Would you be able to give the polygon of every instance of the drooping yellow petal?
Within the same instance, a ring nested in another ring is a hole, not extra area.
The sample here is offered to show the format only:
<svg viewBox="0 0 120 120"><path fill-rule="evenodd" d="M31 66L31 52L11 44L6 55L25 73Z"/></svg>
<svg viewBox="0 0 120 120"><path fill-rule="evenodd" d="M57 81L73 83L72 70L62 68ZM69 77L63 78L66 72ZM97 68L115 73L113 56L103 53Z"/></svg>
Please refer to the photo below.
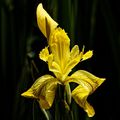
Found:
<svg viewBox="0 0 120 120"><path fill-rule="evenodd" d="M38 100L42 108L46 109L50 108L53 102L55 94L56 88L57 83L58 83L60 84L58 80L52 76L50 75L45 75L43 76L38 78L31 87L30 89L29 89L25 92L21 94L22 96L30 98L34 98Z"/></svg>
<svg viewBox="0 0 120 120"><path fill-rule="evenodd" d="M45 26L49 26L50 32L50 33L57 27L58 23L53 20L45 10L42 5L42 3L40 3L37 7L36 13L37 17L37 23L39 28L46 38L47 36L47 27ZM47 24L49 25L46 25L46 21L47 19Z"/></svg>
<svg viewBox="0 0 120 120"><path fill-rule="evenodd" d="M66 79L64 84L71 82L73 82L79 84L78 87L75 88L72 92L72 96L76 102L78 104L86 111L89 117L92 117L95 113L94 109L93 108L87 101L87 97L92 93L104 82L105 78L101 78L97 77L94 75L86 71L82 70L78 70L69 77Z"/></svg>
<svg viewBox="0 0 120 120"><path fill-rule="evenodd" d="M84 70L79 70L77 71L71 75L67 80L66 78L66 82L74 82L78 84L80 84L84 86L88 87L88 85L86 84L89 84L89 88L88 89L90 90L91 88L91 94L93 92L104 82L105 78L100 78Z"/></svg>
<svg viewBox="0 0 120 120"><path fill-rule="evenodd" d="M85 111L86 111L89 117L93 117L95 113L95 112L92 106L87 102L87 98L90 93L89 88L88 90L85 86L79 85L79 86L75 88L72 92L72 96L73 98L79 106L81 106L84 110Z"/></svg>
<svg viewBox="0 0 120 120"><path fill-rule="evenodd" d="M39 98L39 95L41 91L41 89L44 85L45 83L54 78L53 76L49 75L45 75L40 77L34 82L34 83L28 90L21 94L22 96L26 97L30 98L28 97L35 98Z"/></svg>
<svg viewBox="0 0 120 120"><path fill-rule="evenodd" d="M52 105L55 97L55 94L58 82L57 80L52 80L48 82L43 86L43 88L41 90L41 94L40 94L38 102L39 102L40 106L41 107L45 109L49 109Z"/></svg>
<svg viewBox="0 0 120 120"><path fill-rule="evenodd" d="M31 89L29 89L21 94L21 96L28 98L33 98L37 99L37 98L34 94L33 89L29 88Z"/></svg>

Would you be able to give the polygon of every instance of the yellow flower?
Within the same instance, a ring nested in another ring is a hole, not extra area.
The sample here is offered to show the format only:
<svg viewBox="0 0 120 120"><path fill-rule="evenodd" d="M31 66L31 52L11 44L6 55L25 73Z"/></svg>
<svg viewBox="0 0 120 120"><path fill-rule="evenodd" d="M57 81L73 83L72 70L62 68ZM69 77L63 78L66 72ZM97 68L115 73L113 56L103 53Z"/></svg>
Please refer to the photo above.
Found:
<svg viewBox="0 0 120 120"><path fill-rule="evenodd" d="M48 46L43 49L40 53L39 55L40 59L46 62L47 62L49 70L50 71L54 73L55 77L50 75L44 75L38 78L35 82L31 87L30 89L23 93L21 95L25 97L33 98L37 99L39 103L41 108L45 109L49 109L52 105L54 100L57 87L57 83L65 86L66 90L67 93L67 90L70 94L70 90L67 88L70 88L69 83L72 82L77 83L78 85L72 92L70 95L71 98L71 94L73 98L79 106L81 106L88 115L90 117L94 116L95 112L93 108L87 101L87 97L91 94L103 83L105 79L97 77L92 74L88 72L83 70L79 70L69 76L69 74L72 70L79 62L83 61L92 57L93 53L91 50L85 53L84 52L84 46L81 52L76 44L70 51L70 40L65 31L59 27L57 27L58 23L55 22L48 14L43 8L41 3L40 3L37 8L37 21L39 28L48 40Z"/></svg>

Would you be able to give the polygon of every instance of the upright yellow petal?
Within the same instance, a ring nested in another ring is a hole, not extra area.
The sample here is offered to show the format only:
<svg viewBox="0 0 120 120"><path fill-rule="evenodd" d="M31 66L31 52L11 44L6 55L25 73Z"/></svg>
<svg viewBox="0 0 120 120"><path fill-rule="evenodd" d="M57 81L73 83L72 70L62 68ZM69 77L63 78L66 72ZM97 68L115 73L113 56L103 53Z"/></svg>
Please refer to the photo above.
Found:
<svg viewBox="0 0 120 120"><path fill-rule="evenodd" d="M47 61L48 61L49 54L48 47L44 47L46 48L42 49L42 51L40 51L39 56L40 59L46 62Z"/></svg>
<svg viewBox="0 0 120 120"><path fill-rule="evenodd" d="M83 61L92 57L93 53L94 52L90 50L84 54L83 53L82 60Z"/></svg>
<svg viewBox="0 0 120 120"><path fill-rule="evenodd" d="M72 96L78 105L83 108L86 113L87 111L87 113L89 117L93 117L95 113L95 112L92 106L87 102L87 98L90 93L89 89L86 89L86 87L81 85L79 85L79 86L75 88L72 92Z"/></svg>
<svg viewBox="0 0 120 120"><path fill-rule="evenodd" d="M48 63L48 66L49 70L55 74L55 76L59 78L61 77L61 69L58 63L55 62L53 58L53 54L51 54L53 53L49 54L48 47L44 47L46 48L42 49L42 51L40 51L39 56L40 59ZM60 77L58 77L58 76L59 76Z"/></svg>
<svg viewBox="0 0 120 120"><path fill-rule="evenodd" d="M70 53L70 40L66 33L65 32L65 31L60 28L58 28L54 30L50 37L49 42L50 49L52 53L53 55L54 53L54 60L61 65L61 67L65 65L65 62L69 59Z"/></svg>
<svg viewBox="0 0 120 120"><path fill-rule="evenodd" d="M37 17L37 23L39 27L39 28L46 38L47 36L47 27L49 27L50 31L50 33L57 27L58 23L53 20L45 10L42 5L42 3L40 3L37 7L36 13Z"/></svg>
<svg viewBox="0 0 120 120"><path fill-rule="evenodd" d="M54 61L53 54L50 54L48 58L48 63L49 71L53 72L54 74L57 78L61 78L61 69L59 64Z"/></svg>
<svg viewBox="0 0 120 120"><path fill-rule="evenodd" d="M70 59L74 59L75 57L79 55L80 52L79 47L78 45L75 45L72 49L70 53Z"/></svg>
<svg viewBox="0 0 120 120"><path fill-rule="evenodd" d="M70 57L68 63L67 61L64 71L66 77L72 70L80 61L82 57L80 52L79 49L78 45L75 45L72 49L70 53Z"/></svg>
<svg viewBox="0 0 120 120"><path fill-rule="evenodd" d="M58 64L61 70L60 71L62 76L64 76L64 70L67 63L70 57L70 40L66 33L65 32L65 31L60 28L58 28L54 30L50 36L49 42L50 50L50 51L53 55L53 59L56 64Z"/></svg>

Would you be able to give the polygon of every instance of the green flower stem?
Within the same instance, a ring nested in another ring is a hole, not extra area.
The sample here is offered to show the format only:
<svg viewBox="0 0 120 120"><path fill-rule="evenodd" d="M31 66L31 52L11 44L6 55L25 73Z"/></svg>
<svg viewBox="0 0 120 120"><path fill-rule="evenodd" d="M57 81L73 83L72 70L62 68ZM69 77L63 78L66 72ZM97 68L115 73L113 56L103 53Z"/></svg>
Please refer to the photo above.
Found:
<svg viewBox="0 0 120 120"><path fill-rule="evenodd" d="M67 93L65 89L65 86L59 85L58 84L58 88L56 92L55 103L55 120L74 120L73 111L71 110L69 105L67 101Z"/></svg>

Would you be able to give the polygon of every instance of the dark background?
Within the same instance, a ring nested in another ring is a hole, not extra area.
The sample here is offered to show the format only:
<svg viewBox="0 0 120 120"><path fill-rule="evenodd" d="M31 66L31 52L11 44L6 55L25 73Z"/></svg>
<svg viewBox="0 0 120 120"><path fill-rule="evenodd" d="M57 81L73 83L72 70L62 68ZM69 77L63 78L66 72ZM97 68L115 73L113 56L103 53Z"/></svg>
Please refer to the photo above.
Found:
<svg viewBox="0 0 120 120"><path fill-rule="evenodd" d="M95 108L96 114L93 118L87 118L85 114L80 108L80 113L76 114L78 119L83 120L118 120L120 113L119 109L120 107L120 92L119 94L120 88L120 32L120 8L118 0L73 0L21 0L1 0L0 3L0 56L1 54L0 65L1 73L0 80L1 92L0 96L1 102L0 101L1 115L2 120L29 120L33 120L33 105L33 100L29 100L24 98L19 95L28 88L32 84L34 79L41 75L47 73L47 65L40 61L38 57L39 52L46 44L46 40L38 28L36 20L36 8L38 3L42 2L44 7L48 12L59 24L68 34L71 40L71 46L78 44L81 49L84 44L86 49L86 51L92 49L94 53L93 57L89 60L84 62L77 65L76 69L84 69L100 77L105 77L106 81L89 97L89 101L93 106ZM39 112L39 108L35 107L35 115L39 117L34 120L43 120L45 119L41 112ZM36 71L34 62L40 71Z"/></svg>

